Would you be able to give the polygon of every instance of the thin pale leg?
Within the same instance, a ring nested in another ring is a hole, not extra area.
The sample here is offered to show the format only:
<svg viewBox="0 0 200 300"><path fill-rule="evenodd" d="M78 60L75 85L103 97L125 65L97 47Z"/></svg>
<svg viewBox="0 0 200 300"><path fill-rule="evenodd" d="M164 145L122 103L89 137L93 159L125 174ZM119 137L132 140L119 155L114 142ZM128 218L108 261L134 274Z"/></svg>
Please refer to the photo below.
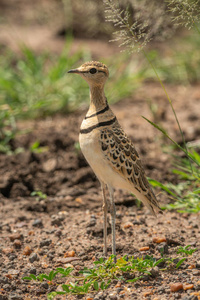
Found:
<svg viewBox="0 0 200 300"><path fill-rule="evenodd" d="M114 192L112 188L110 187L109 186L110 199L111 207L110 205L111 221L112 238L112 254L115 255L116 255L116 251L115 234L115 226L116 212L114 200ZM116 256L114 260L116 263Z"/></svg>
<svg viewBox="0 0 200 300"><path fill-rule="evenodd" d="M107 256L107 213L108 207L105 193L106 187L106 186L102 181L101 183L102 192L103 198L103 204L102 208L104 213L103 220L103 238L104 246L103 251L105 256Z"/></svg>

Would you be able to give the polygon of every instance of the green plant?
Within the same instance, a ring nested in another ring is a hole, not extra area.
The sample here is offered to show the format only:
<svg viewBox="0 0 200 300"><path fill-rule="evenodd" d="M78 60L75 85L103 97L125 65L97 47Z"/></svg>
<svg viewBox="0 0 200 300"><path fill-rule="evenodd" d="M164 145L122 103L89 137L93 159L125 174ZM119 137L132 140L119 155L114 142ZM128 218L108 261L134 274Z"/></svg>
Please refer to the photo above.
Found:
<svg viewBox="0 0 200 300"><path fill-rule="evenodd" d="M188 256L191 255L196 251L197 251L197 248L188 249L192 246L190 245L186 245L188 246L182 247L180 246L177 251L177 254L180 254Z"/></svg>
<svg viewBox="0 0 200 300"><path fill-rule="evenodd" d="M184 158L180 159L179 157L176 157L176 165L175 163L176 168L171 171L176 174L181 181L177 184L168 183L164 185L159 182L155 180L149 179L150 183L155 187L159 187L170 195L173 202L163 207L163 209L175 209L179 212L183 212L196 213L200 211L200 173L198 167L200 164L200 156L194 149L190 153L194 163L190 164L188 159Z"/></svg>
<svg viewBox="0 0 200 300"><path fill-rule="evenodd" d="M48 147L40 147L40 142L38 141L34 142L30 147L30 151L36 153L41 153L47 151L48 151Z"/></svg>
<svg viewBox="0 0 200 300"><path fill-rule="evenodd" d="M172 259L168 257L161 257L159 260L151 256L146 255L145 257L136 258L130 257L125 256L118 259L116 263L114 261L115 256L111 255L106 261L104 258L100 258L99 260L94 262L94 266L90 268L85 267L83 270L79 271L80 276L73 276L73 268L69 267L65 269L61 268L57 268L54 272L53 269L48 275L42 274L36 276L32 274L23 278L23 279L28 281L32 280L39 281L47 280L51 282L59 273L63 277L68 277L74 280L66 284L61 285L63 291L54 291L48 294L48 299L53 299L57 295L75 294L79 295L83 295L89 292L103 290L107 289L111 284L113 279L132 283L138 280L142 279L144 274L151 275L151 269L159 265L163 261L172 267L173 267L175 259ZM184 258L175 263L175 268L179 268L186 258ZM127 279L127 274L129 274L128 278L132 277L131 279Z"/></svg>
<svg viewBox="0 0 200 300"><path fill-rule="evenodd" d="M32 197L35 197L36 195L36 201L39 201L47 198L47 195L45 194L41 191L33 191L31 194Z"/></svg>

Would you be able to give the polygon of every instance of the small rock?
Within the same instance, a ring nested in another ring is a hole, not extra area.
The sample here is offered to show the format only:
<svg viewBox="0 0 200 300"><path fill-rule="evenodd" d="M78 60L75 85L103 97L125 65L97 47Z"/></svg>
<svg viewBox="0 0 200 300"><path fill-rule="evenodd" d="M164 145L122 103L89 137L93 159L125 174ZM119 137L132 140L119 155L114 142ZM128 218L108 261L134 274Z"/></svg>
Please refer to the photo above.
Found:
<svg viewBox="0 0 200 300"><path fill-rule="evenodd" d="M0 285L9 283L9 279L7 277L1 276L0 277Z"/></svg>
<svg viewBox="0 0 200 300"><path fill-rule="evenodd" d="M59 237L62 236L62 231L60 230L58 230L55 232L55 236Z"/></svg>
<svg viewBox="0 0 200 300"><path fill-rule="evenodd" d="M133 227L133 224L130 222L128 222L124 224L123 227L125 229L132 227Z"/></svg>
<svg viewBox="0 0 200 300"><path fill-rule="evenodd" d="M48 283L47 282L43 282L41 285L41 288L48 289L49 287Z"/></svg>
<svg viewBox="0 0 200 300"><path fill-rule="evenodd" d="M17 257L17 255L13 253L14 254L10 254L9 256L9 260L12 261L16 259Z"/></svg>
<svg viewBox="0 0 200 300"><path fill-rule="evenodd" d="M33 221L32 226L37 227L43 227L43 223L41 219L37 219Z"/></svg>
<svg viewBox="0 0 200 300"><path fill-rule="evenodd" d="M54 171L57 165L57 160L55 158L51 158L49 159L45 162L43 164L43 169L44 171L50 173L48 172Z"/></svg>
<svg viewBox="0 0 200 300"><path fill-rule="evenodd" d="M143 247L138 250L140 251L147 251L151 248L148 246L144 247Z"/></svg>
<svg viewBox="0 0 200 300"><path fill-rule="evenodd" d="M57 215L52 215L51 218L52 218L51 223L51 225L54 225L61 226L63 221L65 218L65 216L63 215L55 216Z"/></svg>
<svg viewBox="0 0 200 300"><path fill-rule="evenodd" d="M159 269L156 265L156 267L152 268L150 271L152 277L155 278L159 275Z"/></svg>
<svg viewBox="0 0 200 300"><path fill-rule="evenodd" d="M200 269L200 261L197 261L196 266L197 269Z"/></svg>
<svg viewBox="0 0 200 300"><path fill-rule="evenodd" d="M35 269L34 267L30 269L29 272L31 274L36 275L36 270L37 272L36 267ZM34 255L34 254L33 253L33 255ZM30 261L30 258L29 259Z"/></svg>
<svg viewBox="0 0 200 300"><path fill-rule="evenodd" d="M24 255L29 256L32 252L31 248L28 246L26 246L23 251L23 253Z"/></svg>
<svg viewBox="0 0 200 300"><path fill-rule="evenodd" d="M35 253L34 253L30 256L29 261L32 263L36 261L39 261L39 258L37 254Z"/></svg>
<svg viewBox="0 0 200 300"><path fill-rule="evenodd" d="M5 248L1 250L3 251L2 252L7 255L14 252L14 249L12 248Z"/></svg>
<svg viewBox="0 0 200 300"><path fill-rule="evenodd" d="M22 245L21 241L17 239L16 239L13 244L16 249L20 249Z"/></svg>
<svg viewBox="0 0 200 300"><path fill-rule="evenodd" d="M154 237L153 240L153 242L158 244L164 242L166 242L167 241L165 237Z"/></svg>
<svg viewBox="0 0 200 300"><path fill-rule="evenodd" d="M40 247L49 246L52 242L52 240L50 239L45 239L40 242Z"/></svg>
<svg viewBox="0 0 200 300"><path fill-rule="evenodd" d="M5 295L0 295L0 300L8 300L8 297Z"/></svg>
<svg viewBox="0 0 200 300"><path fill-rule="evenodd" d="M194 284L185 284L183 287L184 291L185 290L193 289L194 288Z"/></svg>
<svg viewBox="0 0 200 300"><path fill-rule="evenodd" d="M11 285L9 284L5 284L1 287L5 290L8 291L11 289Z"/></svg>
<svg viewBox="0 0 200 300"><path fill-rule="evenodd" d="M170 286L170 291L172 292L176 292L183 289L183 284L178 282L179 283L172 283Z"/></svg>
<svg viewBox="0 0 200 300"><path fill-rule="evenodd" d="M200 275L200 270L192 270L192 274L195 276L196 276Z"/></svg>
<svg viewBox="0 0 200 300"><path fill-rule="evenodd" d="M8 300L19 300L24 299L18 294L15 293L10 295L9 296Z"/></svg>
<svg viewBox="0 0 200 300"><path fill-rule="evenodd" d="M73 250L71 251L67 251L64 255L65 259L67 257L74 257L75 255L75 251Z"/></svg>
<svg viewBox="0 0 200 300"><path fill-rule="evenodd" d="M19 233L16 233L9 236L9 237L11 241L18 240L20 240L23 236L23 235Z"/></svg>

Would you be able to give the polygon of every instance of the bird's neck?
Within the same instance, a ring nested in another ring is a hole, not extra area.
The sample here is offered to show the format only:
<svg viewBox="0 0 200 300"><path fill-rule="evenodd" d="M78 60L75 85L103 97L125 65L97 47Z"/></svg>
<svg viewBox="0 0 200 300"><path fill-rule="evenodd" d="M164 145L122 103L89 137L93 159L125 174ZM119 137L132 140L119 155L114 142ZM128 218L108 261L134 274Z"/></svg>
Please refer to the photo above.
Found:
<svg viewBox="0 0 200 300"><path fill-rule="evenodd" d="M104 86L90 86L90 105L88 113L93 113L102 109L107 105L107 100L105 96L104 90Z"/></svg>

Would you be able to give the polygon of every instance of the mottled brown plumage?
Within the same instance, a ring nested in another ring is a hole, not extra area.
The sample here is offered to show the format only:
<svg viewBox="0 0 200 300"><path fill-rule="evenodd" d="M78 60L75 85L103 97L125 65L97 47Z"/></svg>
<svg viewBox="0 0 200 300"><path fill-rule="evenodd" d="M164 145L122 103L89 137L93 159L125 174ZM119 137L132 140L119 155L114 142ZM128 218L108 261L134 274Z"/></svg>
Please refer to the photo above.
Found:
<svg viewBox="0 0 200 300"><path fill-rule="evenodd" d="M155 215L155 211L160 210L157 200L145 175L144 169L138 154L132 142L126 135L118 122L116 117L110 108L104 93L104 86L109 74L108 68L100 62L93 61L85 63L78 68L68 72L71 73L77 73L88 82L90 89L90 106L85 118L82 123L79 136L80 146L85 157L98 178L101 184L103 195L104 227L104 252L107 256L107 212L108 206L105 191L107 185L110 195L110 204L112 235L112 253L116 255L115 236L115 207L113 193L114 188L126 189L131 192L148 207L151 213Z"/></svg>

